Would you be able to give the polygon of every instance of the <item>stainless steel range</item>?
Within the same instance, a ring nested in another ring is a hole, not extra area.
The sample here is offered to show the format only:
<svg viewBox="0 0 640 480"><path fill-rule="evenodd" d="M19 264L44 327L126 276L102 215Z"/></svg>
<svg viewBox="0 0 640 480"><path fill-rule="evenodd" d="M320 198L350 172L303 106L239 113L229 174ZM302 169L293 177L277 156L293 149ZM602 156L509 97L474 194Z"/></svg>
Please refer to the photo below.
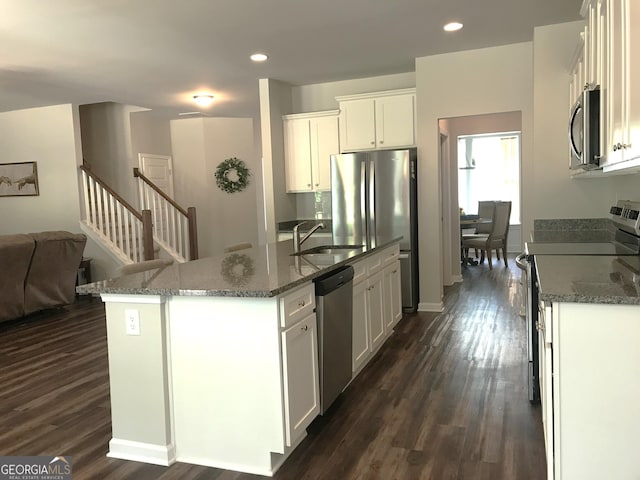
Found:
<svg viewBox="0 0 640 480"><path fill-rule="evenodd" d="M530 403L540 403L538 360L538 338L536 327L538 320L538 308L539 302L535 257L542 255L582 255L599 256L603 255L621 257L616 260L620 267L617 271L617 276L611 281L619 281L629 288L640 288L640 201L619 200L616 205L611 207L610 212L611 219L616 228L614 238L608 242L597 241L593 242L582 240L578 242L531 241L525 243L525 252L516 259L518 266L526 271L527 285L526 317L528 364L528 389Z"/></svg>

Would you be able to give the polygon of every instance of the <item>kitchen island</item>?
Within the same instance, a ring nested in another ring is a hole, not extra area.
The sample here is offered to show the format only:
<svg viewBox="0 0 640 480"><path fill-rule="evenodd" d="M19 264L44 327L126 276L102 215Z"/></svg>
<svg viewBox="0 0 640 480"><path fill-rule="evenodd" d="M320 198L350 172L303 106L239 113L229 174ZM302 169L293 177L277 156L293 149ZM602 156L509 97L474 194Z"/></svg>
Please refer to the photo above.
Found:
<svg viewBox="0 0 640 480"><path fill-rule="evenodd" d="M640 374L640 256L536 255L535 260L539 285L540 313L538 324L538 342L540 366L540 388L549 480L571 479L598 480L605 478L632 480L640 477L640 458L637 454L637 439L640 435L640 383L636 380Z"/></svg>
<svg viewBox="0 0 640 480"><path fill-rule="evenodd" d="M177 461L271 476L305 436L305 429L319 413L318 348L313 279L347 263L355 267L354 290L354 375L391 333L401 315L398 238L372 248L363 247L338 253L293 256L292 240L80 286L78 293L100 293L106 307L112 423L112 435L107 456L168 466ZM304 248L327 243L327 239L309 239Z"/></svg>

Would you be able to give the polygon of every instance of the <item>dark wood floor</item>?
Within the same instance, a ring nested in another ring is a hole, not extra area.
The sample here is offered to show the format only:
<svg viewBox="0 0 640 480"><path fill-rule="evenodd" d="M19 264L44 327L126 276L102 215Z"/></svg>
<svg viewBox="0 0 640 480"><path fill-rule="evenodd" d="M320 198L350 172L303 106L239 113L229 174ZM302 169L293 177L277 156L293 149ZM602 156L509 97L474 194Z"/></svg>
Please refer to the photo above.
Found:
<svg viewBox="0 0 640 480"><path fill-rule="evenodd" d="M463 271L464 282L446 289L444 313L407 314L379 353L337 401L327 416L319 418L309 429L308 436L275 476L277 480L426 479L544 480L545 465L540 409L529 404L526 389L524 320L518 316L519 269L510 261L510 268L469 267ZM263 477L177 463L168 468L106 458L110 427L106 337L103 307L99 300L83 301L60 311L41 314L26 321L0 326L0 455L72 455L74 479L195 480L249 480Z"/></svg>

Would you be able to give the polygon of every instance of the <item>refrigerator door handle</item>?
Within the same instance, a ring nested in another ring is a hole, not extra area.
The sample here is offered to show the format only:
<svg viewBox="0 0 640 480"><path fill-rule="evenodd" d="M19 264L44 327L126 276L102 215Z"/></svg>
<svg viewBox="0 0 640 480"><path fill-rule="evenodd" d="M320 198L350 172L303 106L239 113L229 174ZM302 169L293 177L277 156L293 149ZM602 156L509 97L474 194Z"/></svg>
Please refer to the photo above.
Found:
<svg viewBox="0 0 640 480"><path fill-rule="evenodd" d="M367 209L368 205L367 176L367 165L365 160L361 160L360 163L360 210L360 216L361 228L364 235L363 239L368 246L369 231L368 230L369 227L368 222Z"/></svg>
<svg viewBox="0 0 640 480"><path fill-rule="evenodd" d="M375 247L376 245L377 234L376 229L376 197L375 160L369 160L369 168L368 189L369 205L367 209L368 215L368 239L370 243L370 246Z"/></svg>

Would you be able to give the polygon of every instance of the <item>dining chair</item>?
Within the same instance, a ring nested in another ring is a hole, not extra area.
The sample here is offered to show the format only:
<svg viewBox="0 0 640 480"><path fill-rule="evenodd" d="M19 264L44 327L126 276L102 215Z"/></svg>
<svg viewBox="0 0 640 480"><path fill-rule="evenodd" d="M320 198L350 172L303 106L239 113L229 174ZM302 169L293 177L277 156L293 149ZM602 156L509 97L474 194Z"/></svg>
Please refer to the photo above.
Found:
<svg viewBox="0 0 640 480"><path fill-rule="evenodd" d="M496 201L478 201L478 217L487 220L491 221L487 223L480 223L476 225L474 231L469 233L462 233L462 240L479 238L484 239L488 238L489 234L491 233ZM478 251L476 248L475 253L475 258L478 259ZM466 255L468 258L468 251L466 251Z"/></svg>
<svg viewBox="0 0 640 480"><path fill-rule="evenodd" d="M465 252L472 248L476 249L481 251L481 256L480 263L483 263L485 254L488 260L489 268L492 269L492 259L491 250L495 248L498 260L500 258L500 254L499 250L502 250L502 256L506 267L508 266L506 252L509 227L509 223L512 201L499 201L495 202L493 219L491 232L486 237L478 235L462 239L462 245Z"/></svg>

